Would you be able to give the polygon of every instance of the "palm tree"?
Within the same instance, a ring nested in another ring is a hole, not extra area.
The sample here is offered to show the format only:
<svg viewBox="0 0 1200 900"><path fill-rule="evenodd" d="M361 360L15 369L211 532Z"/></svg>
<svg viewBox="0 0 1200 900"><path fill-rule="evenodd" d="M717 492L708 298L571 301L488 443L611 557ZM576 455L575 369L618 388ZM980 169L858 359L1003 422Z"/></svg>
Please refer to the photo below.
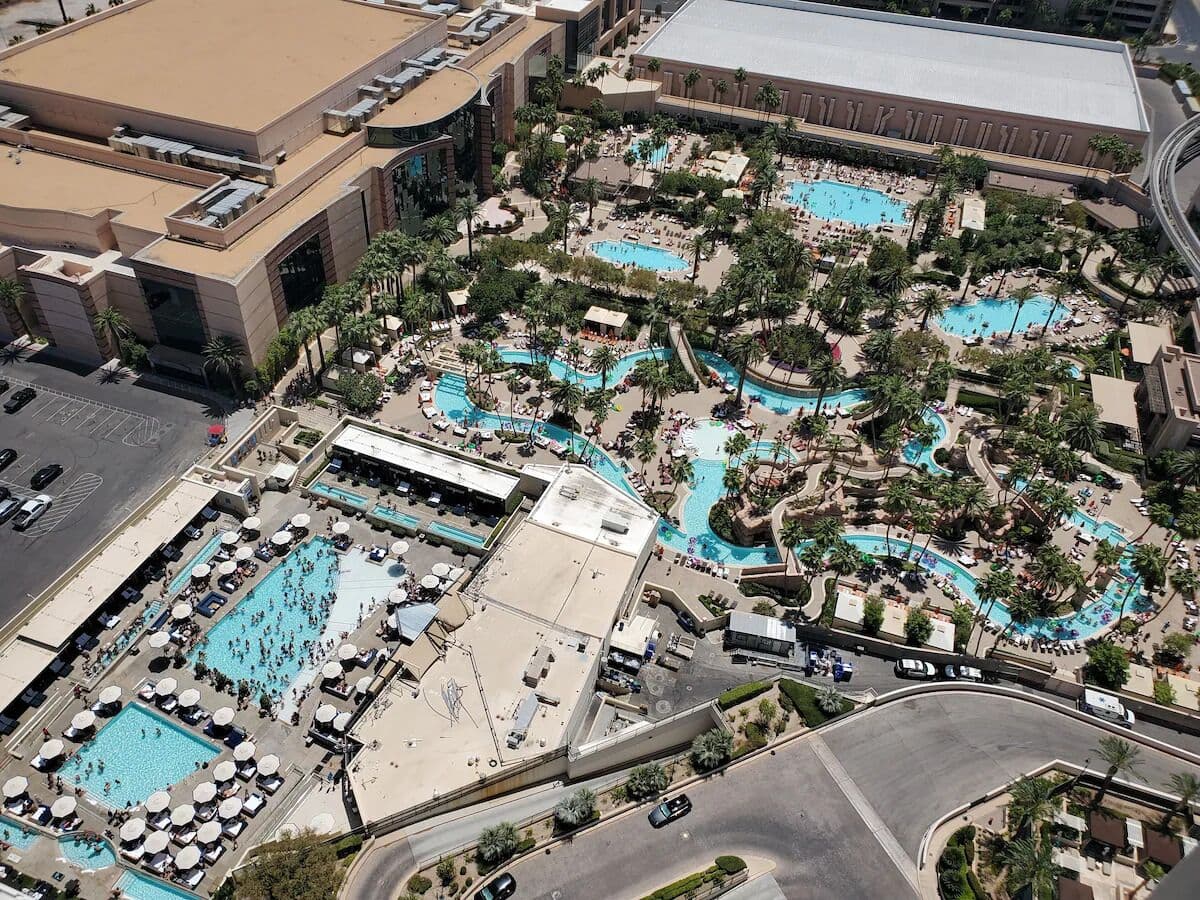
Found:
<svg viewBox="0 0 1200 900"><path fill-rule="evenodd" d="M417 266L426 259L427 252L424 243L418 238L405 234L396 241L393 250L396 263L402 268L407 267L411 268L412 278L414 284L417 276ZM401 276L399 283L401 298L404 298L403 279Z"/></svg>
<svg viewBox="0 0 1200 900"><path fill-rule="evenodd" d="M708 249L711 242L709 237L703 232L699 232L690 238L688 244L688 250L693 258L693 267L691 278L693 283L697 280L700 261L703 255Z"/></svg>
<svg viewBox="0 0 1200 900"><path fill-rule="evenodd" d="M1047 778L1025 777L1012 786L1010 793L1009 815L1017 820L1015 834L1022 836L1029 836L1031 832L1036 832L1039 825L1049 819L1054 814L1054 783Z"/></svg>
<svg viewBox="0 0 1200 900"><path fill-rule="evenodd" d="M920 326L921 330L927 330L928 320L931 316L940 316L947 308L949 304L944 294L935 289L925 289L918 294L913 303L913 312L921 314Z"/></svg>
<svg viewBox="0 0 1200 900"><path fill-rule="evenodd" d="M779 536L780 544L784 547L795 557L795 551L806 539L805 529L802 523L796 519L783 521Z"/></svg>
<svg viewBox="0 0 1200 900"><path fill-rule="evenodd" d="M724 97L728 90L728 82L724 79L720 79L715 83L714 88L720 105L724 106Z"/></svg>
<svg viewBox="0 0 1200 900"><path fill-rule="evenodd" d="M1119 564L1124 552L1122 548L1106 540L1101 540L1097 545L1094 553L1095 567L1089 577L1090 581L1102 566L1110 568Z"/></svg>
<svg viewBox="0 0 1200 900"><path fill-rule="evenodd" d="M1200 486L1200 450L1194 449L1188 449L1176 452L1170 459L1168 467L1171 476L1183 485L1193 487Z"/></svg>
<svg viewBox="0 0 1200 900"><path fill-rule="evenodd" d="M1000 602L1007 605L1016 593L1017 583L1014 573L1011 569L1000 569L988 572L977 581L976 589L977 595L981 604L986 604L985 618L989 618L996 602ZM980 629L976 640L975 651L974 655L978 656L984 630Z"/></svg>
<svg viewBox="0 0 1200 900"><path fill-rule="evenodd" d="M19 281L13 278L0 278L0 307L15 315L19 322L23 333L32 335L32 333L21 309L21 302L25 293L24 289Z"/></svg>
<svg viewBox="0 0 1200 900"><path fill-rule="evenodd" d="M236 338L226 335L213 335L203 347L201 353L204 358L204 368L216 371L228 380L240 398L241 394L240 375L244 350L241 344Z"/></svg>
<svg viewBox="0 0 1200 900"><path fill-rule="evenodd" d="M604 391L607 387L607 378L620 362L620 355L612 346L605 344L595 350L591 357L592 364L601 376L600 390Z"/></svg>
<svg viewBox="0 0 1200 900"><path fill-rule="evenodd" d="M743 96L743 88L748 76L744 67L738 67L733 74L733 80L737 86L733 105L741 105Z"/></svg>
<svg viewBox="0 0 1200 900"><path fill-rule="evenodd" d="M1098 808L1116 775L1122 773L1137 775L1137 768L1140 761L1141 749L1136 745L1112 736L1104 736L1098 741L1097 754L1107 765L1104 779L1093 801L1093 806Z"/></svg>
<svg viewBox="0 0 1200 900"><path fill-rule="evenodd" d="M1179 799L1172 808L1168 810L1160 824L1160 830L1167 831L1172 821L1177 815L1185 814L1189 828L1191 823L1191 805L1200 795L1200 778L1190 773L1178 773L1170 775L1169 787L1172 792L1179 795Z"/></svg>
<svg viewBox="0 0 1200 900"><path fill-rule="evenodd" d="M568 240L571 227L579 225L580 220L571 203L566 201L561 201L554 206L551 221L555 232L561 234L563 254L568 252Z"/></svg>
<svg viewBox="0 0 1200 900"><path fill-rule="evenodd" d="M1013 292L1010 299L1016 302L1016 308L1012 324L1006 342L1011 343L1014 332L1020 316L1020 313L1026 303L1037 294L1031 286L1027 285L1017 289Z"/></svg>
<svg viewBox="0 0 1200 900"><path fill-rule="evenodd" d="M700 81L702 76L698 69L693 68L685 75L684 79L685 91L690 101L690 107L694 112L694 87Z"/></svg>
<svg viewBox="0 0 1200 900"><path fill-rule="evenodd" d="M661 70L662 66L662 61L656 57L650 59L647 63L647 68L656 82L658 74Z"/></svg>
<svg viewBox="0 0 1200 900"><path fill-rule="evenodd" d="M456 222L452 214L434 215L427 219L422 228L422 236L428 241L447 247L456 242L459 238Z"/></svg>
<svg viewBox="0 0 1200 900"><path fill-rule="evenodd" d="M754 334L739 334L730 341L728 359L738 369L739 378L734 407L741 407L743 390L748 367L761 361L765 355L765 351Z"/></svg>
<svg viewBox="0 0 1200 900"><path fill-rule="evenodd" d="M97 313L94 320L97 328L106 335L110 356L120 356L121 341L130 335L130 329L128 321L122 312L115 307L109 306Z"/></svg>
<svg viewBox="0 0 1200 900"><path fill-rule="evenodd" d="M482 204L472 194L458 199L455 205L455 214L457 221L465 223L468 246L468 260L473 259L473 244L474 228L482 219Z"/></svg>
<svg viewBox="0 0 1200 900"><path fill-rule="evenodd" d="M1130 565L1138 577L1131 580L1128 589L1123 593L1117 623L1118 627L1123 618L1128 599L1139 584L1148 592L1155 590L1165 582L1167 561L1163 551L1155 545L1141 544L1134 549L1130 559Z"/></svg>
<svg viewBox="0 0 1200 900"><path fill-rule="evenodd" d="M814 414L821 415L824 399L828 392L837 390L845 381L846 374L844 369L832 353L821 353L811 365L808 375L810 384L819 390L814 408Z"/></svg>
<svg viewBox="0 0 1200 900"><path fill-rule="evenodd" d="M313 337L317 337L317 343L321 360L321 367L325 368L325 363L320 336L325 327L315 307L308 307L297 310L289 318L289 328L303 347L305 354L310 377L315 379L315 373L311 357L311 350L309 342Z"/></svg>
<svg viewBox="0 0 1200 900"><path fill-rule="evenodd" d="M598 204L602 195L601 183L594 177L588 177L579 185L576 197L587 204L588 210L587 227L591 228L593 224L594 209Z"/></svg>
<svg viewBox="0 0 1200 900"><path fill-rule="evenodd" d="M1054 886L1060 870L1053 860L1054 848L1050 842L1037 842L1028 838L1022 838L1010 843L1004 850L1004 859L1008 867L1007 882L1010 892L1014 895L1020 888L1028 886L1033 900L1053 897Z"/></svg>
<svg viewBox="0 0 1200 900"><path fill-rule="evenodd" d="M555 383L550 390L550 398L555 410L565 416L571 436L572 446L575 430L575 414L583 403L583 390L578 381L569 378Z"/></svg>
<svg viewBox="0 0 1200 900"><path fill-rule="evenodd" d="M432 247L426 260L425 277L428 281L439 293L445 314L449 316L452 312L449 296L449 292L460 287L464 279L463 272L457 264L446 252L443 247Z"/></svg>
<svg viewBox="0 0 1200 900"><path fill-rule="evenodd" d="M680 484L691 481L694 476L694 469L692 461L686 457L672 458L669 469L673 483L672 490L672 496L676 493Z"/></svg>
<svg viewBox="0 0 1200 900"><path fill-rule="evenodd" d="M325 288L319 308L322 319L327 323L333 325L335 332L335 341L338 348L342 347L341 332L341 323L352 308L349 294L344 285L330 285Z"/></svg>
<svg viewBox="0 0 1200 900"><path fill-rule="evenodd" d="M1077 404L1065 410L1060 419L1063 439L1071 449L1093 454L1099 445L1102 432L1097 410L1093 404Z"/></svg>

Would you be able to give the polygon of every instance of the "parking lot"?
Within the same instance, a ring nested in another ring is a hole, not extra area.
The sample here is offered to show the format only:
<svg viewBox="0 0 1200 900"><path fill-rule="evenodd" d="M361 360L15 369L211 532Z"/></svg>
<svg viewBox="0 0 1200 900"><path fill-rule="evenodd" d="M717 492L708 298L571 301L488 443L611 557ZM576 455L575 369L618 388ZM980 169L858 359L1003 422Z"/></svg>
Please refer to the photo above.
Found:
<svg viewBox="0 0 1200 900"><path fill-rule="evenodd" d="M180 472L204 450L207 427L220 413L193 399L185 399L135 384L135 378L112 378L100 371L82 375L36 357L16 360L6 357L0 364L0 379L9 382L9 388L0 398L1 404L23 387L32 387L38 395L16 413L0 412L0 449L13 448L19 457L0 473L0 484L24 499L44 493L54 499L50 509L23 533L14 530L11 520L0 525L0 557L21 563L4 567L5 580L0 589L0 623L4 623L169 477ZM42 466L60 464L64 471L42 490L32 489L30 479Z"/></svg>

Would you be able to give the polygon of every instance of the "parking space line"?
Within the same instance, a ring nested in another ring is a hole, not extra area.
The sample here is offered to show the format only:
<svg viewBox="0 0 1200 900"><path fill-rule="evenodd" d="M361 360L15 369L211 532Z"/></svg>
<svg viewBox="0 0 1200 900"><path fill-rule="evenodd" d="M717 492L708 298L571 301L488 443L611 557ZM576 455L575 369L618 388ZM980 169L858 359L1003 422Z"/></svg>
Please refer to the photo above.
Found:
<svg viewBox="0 0 1200 900"><path fill-rule="evenodd" d="M10 382L19 387L30 387L49 398L30 413L34 418L43 418L52 423L65 426L82 413L86 413L85 420L74 429L89 428L88 433L94 437L116 417L121 417L98 439L107 440L120 440L131 446L143 446L157 440L163 430L159 418L17 378L9 378ZM100 415L106 412L108 416L99 422Z"/></svg>
<svg viewBox="0 0 1200 900"><path fill-rule="evenodd" d="M47 534L60 524L90 497L103 484L103 478L93 473L82 473L61 493L55 497L51 509L25 533L29 537L37 537Z"/></svg>

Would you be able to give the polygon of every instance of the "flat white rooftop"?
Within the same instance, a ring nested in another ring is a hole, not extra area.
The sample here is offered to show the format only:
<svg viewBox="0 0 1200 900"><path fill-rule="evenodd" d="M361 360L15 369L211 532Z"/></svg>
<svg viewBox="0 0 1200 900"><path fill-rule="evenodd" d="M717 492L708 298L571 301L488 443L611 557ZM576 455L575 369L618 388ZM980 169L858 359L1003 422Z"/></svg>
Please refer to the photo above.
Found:
<svg viewBox="0 0 1200 900"><path fill-rule="evenodd" d="M638 50L638 56L733 71L740 67L764 76L1094 126L1135 131L1149 130L1127 49L1120 43L785 0L690 0Z"/></svg>
<svg viewBox="0 0 1200 900"><path fill-rule="evenodd" d="M418 444L377 433L355 425L349 425L333 440L333 448L364 456L445 482L457 485L483 495L505 500L516 490L519 480L517 476L500 472Z"/></svg>
<svg viewBox="0 0 1200 900"><path fill-rule="evenodd" d="M647 540L654 536L659 517L654 510L609 483L584 465L566 465L539 499L528 517L530 521L570 536L635 556L640 554Z"/></svg>

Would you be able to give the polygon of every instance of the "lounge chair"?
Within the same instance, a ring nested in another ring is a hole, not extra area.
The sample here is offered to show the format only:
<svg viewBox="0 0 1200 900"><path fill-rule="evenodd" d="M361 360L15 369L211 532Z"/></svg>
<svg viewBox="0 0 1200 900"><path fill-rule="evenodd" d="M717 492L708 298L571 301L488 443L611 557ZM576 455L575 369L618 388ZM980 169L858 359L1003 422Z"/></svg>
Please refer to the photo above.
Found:
<svg viewBox="0 0 1200 900"><path fill-rule="evenodd" d="M231 838L236 839L244 829L246 825L245 821L238 819L223 822L222 833Z"/></svg>
<svg viewBox="0 0 1200 900"><path fill-rule="evenodd" d="M156 682L150 682L148 681L139 688L138 693L139 698L148 701L153 699L155 694Z"/></svg>
<svg viewBox="0 0 1200 900"><path fill-rule="evenodd" d="M188 724L196 727L200 722L211 714L201 706L195 706L188 709L181 709L179 713L179 717Z"/></svg>
<svg viewBox="0 0 1200 900"><path fill-rule="evenodd" d="M197 830L191 826L187 826L177 830L172 835L173 842L182 846L186 846L194 842L197 834Z"/></svg>
<svg viewBox="0 0 1200 900"><path fill-rule="evenodd" d="M257 783L260 788L269 794L274 794L282 785L284 780L278 773L268 776L260 776Z"/></svg>
<svg viewBox="0 0 1200 900"><path fill-rule="evenodd" d="M128 848L121 848L120 853L121 857L135 863L142 859L145 853L143 844L139 843L136 847Z"/></svg>
<svg viewBox="0 0 1200 900"><path fill-rule="evenodd" d="M154 830L165 830L171 825L171 817L169 812L165 810L148 820L149 827Z"/></svg>
<svg viewBox="0 0 1200 900"><path fill-rule="evenodd" d="M223 844L218 843L210 846L203 854L203 859L211 865L216 863L224 853L226 849Z"/></svg>
<svg viewBox="0 0 1200 900"><path fill-rule="evenodd" d="M179 878L179 882L194 890L201 882L206 874L206 870L199 867L195 867Z"/></svg>
<svg viewBox="0 0 1200 900"><path fill-rule="evenodd" d="M169 695L161 700L158 704L159 708L166 713L170 713L177 709L179 705L178 699L173 695Z"/></svg>
<svg viewBox="0 0 1200 900"><path fill-rule="evenodd" d="M249 781L254 778L257 773L257 764L252 760L248 760L237 765L237 777L245 781Z"/></svg>
<svg viewBox="0 0 1200 900"><path fill-rule="evenodd" d="M167 866L171 861L170 855L165 852L160 852L151 859L147 861L143 862L143 866L150 871L161 874L165 871Z"/></svg>
<svg viewBox="0 0 1200 900"><path fill-rule="evenodd" d="M244 802L242 811L252 818L266 805L266 800L260 793L251 793ZM280 777L279 784L283 783ZM273 793L273 790L269 792Z"/></svg>

